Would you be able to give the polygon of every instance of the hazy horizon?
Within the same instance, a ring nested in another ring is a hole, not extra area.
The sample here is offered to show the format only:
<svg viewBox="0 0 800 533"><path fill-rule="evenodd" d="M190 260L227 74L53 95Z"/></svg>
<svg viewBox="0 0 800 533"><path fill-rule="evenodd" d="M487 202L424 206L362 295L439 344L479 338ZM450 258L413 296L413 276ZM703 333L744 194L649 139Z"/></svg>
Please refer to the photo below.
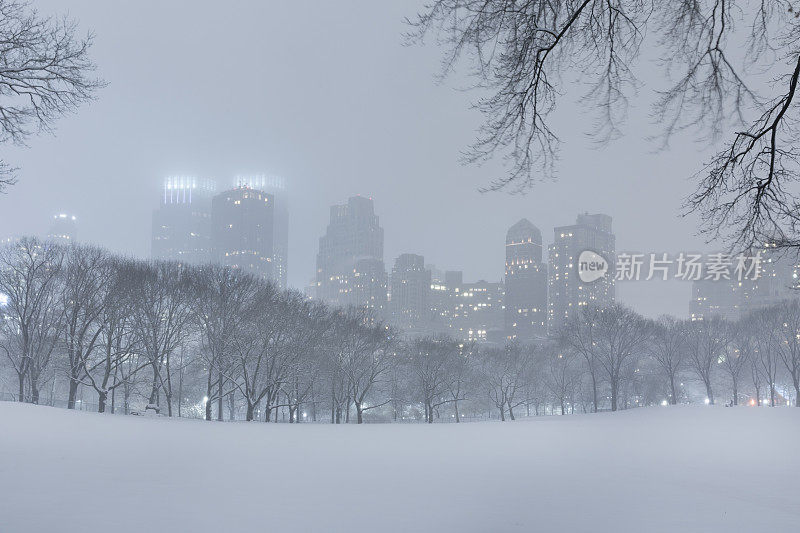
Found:
<svg viewBox="0 0 800 533"><path fill-rule="evenodd" d="M612 216L618 251L677 252L711 249L695 235L696 217L680 217L682 199L692 191L691 174L699 169L708 151L699 151L693 138L680 139L664 152L644 139L650 122L648 102L633 100L625 136L604 148L596 148L585 133L588 118L582 106L562 105L554 123L562 140L557 182L541 182L525 195L477 192L504 171L500 160L478 166L461 164L460 153L469 146L482 119L470 106L478 93L461 90L471 83L463 71L437 83L442 51L435 46L405 46L403 17L415 15L416 6L363 2L291 5L237 4L235 9L199 2L105 4L75 0L67 13L96 34L92 55L108 85L98 93L98 100L56 123L55 135L43 134L30 139L27 147L7 146L3 158L19 168L19 183L0 196L0 235L45 234L51 216L63 211L78 216L79 240L142 257L149 257L152 212L158 205L163 177L176 174L212 177L223 187L238 174L275 173L288 179L290 200L289 285L302 289L313 278L319 237L325 232L330 206L357 194L372 197L385 232L385 262L388 271L399 253L417 253L441 270L463 270L465 281L502 279L506 229L523 217L541 229L545 245L551 243L553 227L573 224L578 212L603 213ZM691 283L654 281L618 284L617 299L650 317L665 313L687 316ZM36 5L42 14L63 14L66 8L59 1L41 0ZM640 77L658 76L656 67L646 66Z"/></svg>

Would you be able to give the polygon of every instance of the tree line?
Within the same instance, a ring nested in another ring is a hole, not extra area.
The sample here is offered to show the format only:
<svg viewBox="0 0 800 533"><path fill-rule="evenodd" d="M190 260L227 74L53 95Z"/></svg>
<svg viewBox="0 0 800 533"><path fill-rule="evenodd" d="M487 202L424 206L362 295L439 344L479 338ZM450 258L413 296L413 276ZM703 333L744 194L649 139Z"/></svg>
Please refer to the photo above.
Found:
<svg viewBox="0 0 800 533"><path fill-rule="evenodd" d="M794 299L756 312L734 323L714 316L701 321L682 321L671 317L649 320L619 304L604 308L582 306L556 337L535 342L477 345L442 336L403 336L366 309L332 307L242 271L217 265L187 266L173 262L143 261L120 257L94 246L64 245L25 237L0 249L0 354L4 379L13 386L16 401L42 403L46 389L66 395L68 408L76 408L80 389L95 394L98 412L139 411L142 406L169 416L297 422L312 421L347 422L417 420L428 422L490 416L509 421L521 416L614 410L646 405L704 400L711 403L724 396L731 405L752 397L775 406L800 390L800 303Z"/></svg>

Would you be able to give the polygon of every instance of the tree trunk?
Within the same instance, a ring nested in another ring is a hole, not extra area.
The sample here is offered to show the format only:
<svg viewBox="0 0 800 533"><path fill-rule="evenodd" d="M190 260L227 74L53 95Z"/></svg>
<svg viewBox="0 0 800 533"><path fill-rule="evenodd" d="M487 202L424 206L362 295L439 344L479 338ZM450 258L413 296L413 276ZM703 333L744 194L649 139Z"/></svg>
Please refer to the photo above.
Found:
<svg viewBox="0 0 800 533"><path fill-rule="evenodd" d="M98 392L98 412L100 413L104 413L106 409L107 392L105 391L102 391Z"/></svg>
<svg viewBox="0 0 800 533"><path fill-rule="evenodd" d="M617 379L611 379L611 407L612 411L617 411L618 391L619 384Z"/></svg>
<svg viewBox="0 0 800 533"><path fill-rule="evenodd" d="M675 379L674 375L670 375L670 385L671 397L670 404L672 405L676 405L677 403L677 393L675 383Z"/></svg>
<svg viewBox="0 0 800 533"><path fill-rule="evenodd" d="M596 381L596 377L594 371L591 372L592 387L593 393L593 412L596 413L598 412L598 390Z"/></svg>
<svg viewBox="0 0 800 533"><path fill-rule="evenodd" d="M737 406L738 406L738 385L736 377L732 377L732 386L733 398L732 405Z"/></svg>
<svg viewBox="0 0 800 533"><path fill-rule="evenodd" d="M709 400L709 405L713 405L715 404L713 392L711 383L709 378L709 380L705 383L707 391L707 396Z"/></svg>
<svg viewBox="0 0 800 533"><path fill-rule="evenodd" d="M70 377L68 395L67 409L75 409L75 405L76 401L78 388L79 384L74 378Z"/></svg>
<svg viewBox="0 0 800 533"><path fill-rule="evenodd" d="M220 374L218 385L218 393L217 420L221 422L224 419L223 414L223 379Z"/></svg>
<svg viewBox="0 0 800 533"><path fill-rule="evenodd" d="M251 421L253 420L254 416L255 405L253 404L248 400L247 402L246 421L250 422Z"/></svg>
<svg viewBox="0 0 800 533"><path fill-rule="evenodd" d="M18 375L18 397L17 402L25 402L24 392L25 394L25 373L21 371Z"/></svg>
<svg viewBox="0 0 800 533"><path fill-rule="evenodd" d="M460 423L460 417L458 407L458 402L456 399L454 402L455 419L456 423Z"/></svg>
<svg viewBox="0 0 800 533"><path fill-rule="evenodd" d="M154 363L153 368L153 379L149 401L150 404L157 404L159 399L159 394L158 371L156 366Z"/></svg>

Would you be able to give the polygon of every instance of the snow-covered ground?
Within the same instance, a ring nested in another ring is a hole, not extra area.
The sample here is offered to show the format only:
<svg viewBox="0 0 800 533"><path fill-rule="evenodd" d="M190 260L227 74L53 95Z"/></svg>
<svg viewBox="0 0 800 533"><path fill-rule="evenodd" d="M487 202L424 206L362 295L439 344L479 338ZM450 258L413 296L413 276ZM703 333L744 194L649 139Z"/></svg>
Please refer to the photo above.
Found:
<svg viewBox="0 0 800 533"><path fill-rule="evenodd" d="M227 532L243 531L450 532L559 531L570 532L678 532L797 531L800 526L800 451L800 409L672 407L494 423L349 426L223 423L103 415L0 402L0 531L4 533L58 532Z"/></svg>

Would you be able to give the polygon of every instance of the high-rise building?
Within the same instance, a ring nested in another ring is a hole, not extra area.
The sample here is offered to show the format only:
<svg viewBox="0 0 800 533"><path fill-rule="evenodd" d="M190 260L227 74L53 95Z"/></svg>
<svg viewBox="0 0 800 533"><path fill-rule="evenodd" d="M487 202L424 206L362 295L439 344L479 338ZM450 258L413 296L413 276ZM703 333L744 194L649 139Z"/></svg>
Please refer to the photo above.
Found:
<svg viewBox="0 0 800 533"><path fill-rule="evenodd" d="M547 277L546 268L542 261L542 238L540 230L526 219L522 219L508 230L505 243L505 329L507 338L525 340L546 336L547 310Z"/></svg>
<svg viewBox="0 0 800 533"><path fill-rule="evenodd" d="M187 264L202 264L211 261L211 201L215 188L215 183L211 180L187 176L171 176L164 179L163 192L159 208L153 212L151 251L152 258L162 260L172 260Z"/></svg>
<svg viewBox="0 0 800 533"><path fill-rule="evenodd" d="M423 256L414 254L401 254L395 261L391 277L391 300L389 306L393 324L403 329L418 330L424 329L428 326L431 312L430 302L431 282L431 271L425 268Z"/></svg>
<svg viewBox="0 0 800 533"><path fill-rule="evenodd" d="M286 288L288 284L288 245L289 211L286 179L278 176L258 174L256 175L241 175L236 177L234 186L238 188L244 187L264 192L272 195L274 199L273 206L274 211L272 244L273 248L271 264L272 263L273 278L280 288Z"/></svg>
<svg viewBox="0 0 800 533"><path fill-rule="evenodd" d="M387 303L387 275L384 263L381 259L369 257L362 257L356 260L347 284L349 288L347 298L343 304L352 305L369 309L373 311L373 319L384 319L386 315Z"/></svg>
<svg viewBox="0 0 800 533"><path fill-rule="evenodd" d="M62 244L67 244L75 242L77 237L77 221L76 216L63 213L61 213L53 216L47 236L47 240Z"/></svg>
<svg viewBox="0 0 800 533"><path fill-rule="evenodd" d="M453 318L458 305L458 295L463 284L463 273L459 271L447 271L442 273L432 270L431 289L429 294L430 306L430 330L436 333L447 334L454 334Z"/></svg>
<svg viewBox="0 0 800 533"><path fill-rule="evenodd" d="M591 305L604 306L613 304L615 297L615 237L612 231L612 217L602 214L580 214L575 225L554 228L554 243L549 247L548 262L548 334L555 335L563 326L582 306ZM583 282L578 275L578 261L580 254L585 251L591 251L603 257L609 266L604 276L591 282Z"/></svg>
<svg viewBox="0 0 800 533"><path fill-rule="evenodd" d="M483 341L502 342L504 338L504 295L505 291L503 283L480 280L473 283L463 283L455 289L455 307L453 311L451 335L461 340L468 341Z"/></svg>
<svg viewBox="0 0 800 533"><path fill-rule="evenodd" d="M346 204L332 206L330 212L330 221L325 234L319 241L319 251L317 256L316 287L316 297L336 305L349 305L379 307L382 312L385 308L386 292L386 273L383 261L383 245L384 233L374 212L373 200L365 197L357 196L348 199ZM382 301L380 295L382 285L383 294Z"/></svg>
<svg viewBox="0 0 800 533"><path fill-rule="evenodd" d="M274 197L266 192L246 187L238 187L219 194L212 199L212 260L216 263L248 271L265 279L276 281L273 269L273 251Z"/></svg>
<svg viewBox="0 0 800 533"><path fill-rule="evenodd" d="M783 250L768 244L759 249L758 276L752 271L746 276L737 275L734 266L727 278L713 279L702 279L692 282L692 297L690 303L690 320L701 320L708 316L715 315L731 320L737 320L750 312L774 305L784 300L800 297L800 263L795 252ZM735 263L735 257L730 263Z"/></svg>
<svg viewBox="0 0 800 533"><path fill-rule="evenodd" d="M730 320L735 320L739 318L744 294L747 290L741 282L723 279L719 280L701 280L692 281L692 298L690 302L690 317L692 321L702 320L710 316L715 315Z"/></svg>

